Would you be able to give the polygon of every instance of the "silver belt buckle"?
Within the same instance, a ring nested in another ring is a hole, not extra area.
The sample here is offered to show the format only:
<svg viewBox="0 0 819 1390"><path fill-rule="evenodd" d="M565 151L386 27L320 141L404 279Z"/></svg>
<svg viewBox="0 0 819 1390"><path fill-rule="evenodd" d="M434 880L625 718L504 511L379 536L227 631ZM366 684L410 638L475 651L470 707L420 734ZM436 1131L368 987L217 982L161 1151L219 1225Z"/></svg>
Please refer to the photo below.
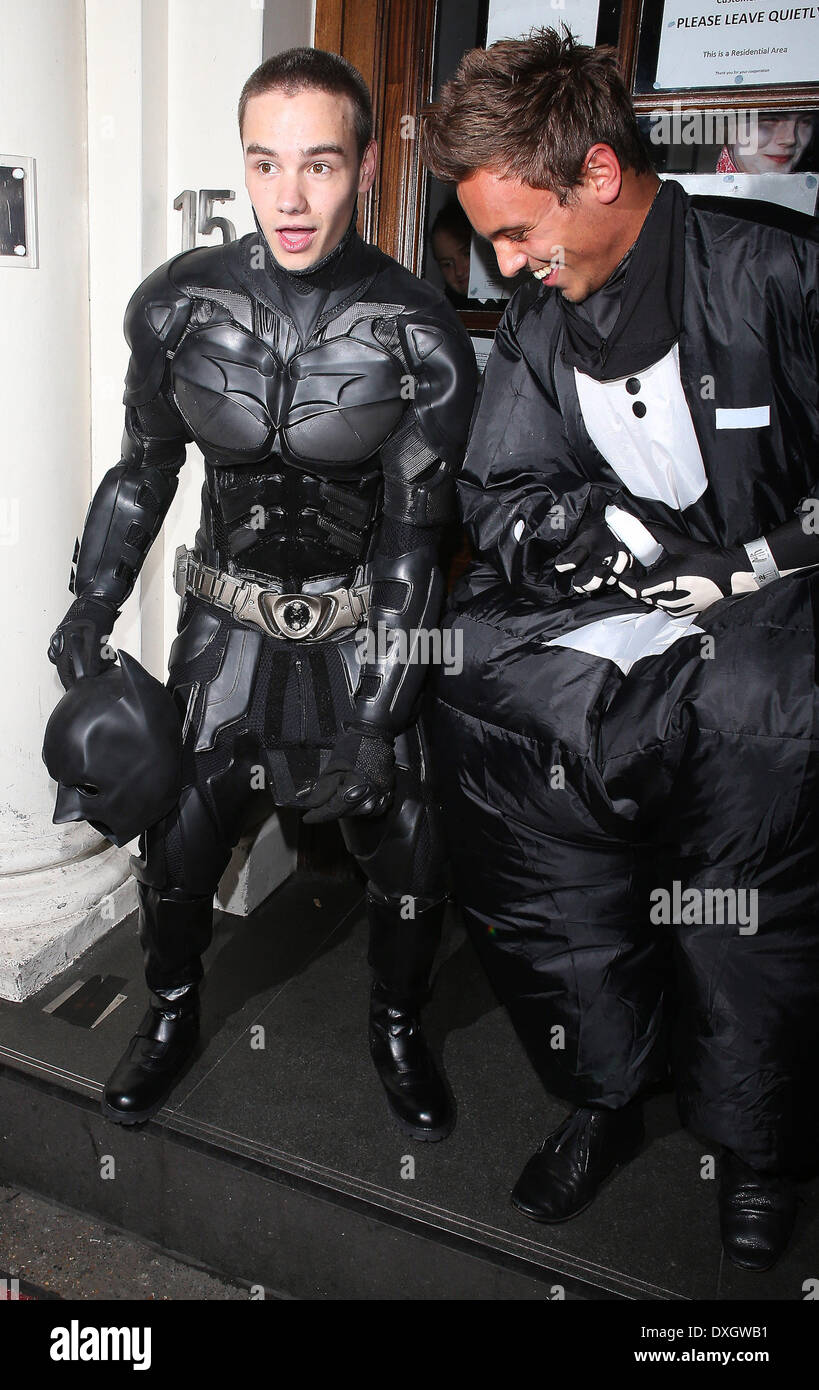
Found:
<svg viewBox="0 0 819 1390"><path fill-rule="evenodd" d="M284 635L293 640L304 640L314 632L320 621L323 610L323 604L320 596L305 594L279 594L268 591L258 595L258 608L273 635Z"/></svg>

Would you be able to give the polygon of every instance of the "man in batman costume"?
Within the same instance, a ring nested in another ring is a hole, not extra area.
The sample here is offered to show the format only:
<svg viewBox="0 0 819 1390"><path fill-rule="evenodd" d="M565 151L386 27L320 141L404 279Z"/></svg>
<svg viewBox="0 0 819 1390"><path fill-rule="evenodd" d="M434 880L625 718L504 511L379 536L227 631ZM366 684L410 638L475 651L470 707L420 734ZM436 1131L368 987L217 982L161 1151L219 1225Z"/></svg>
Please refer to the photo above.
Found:
<svg viewBox="0 0 819 1390"><path fill-rule="evenodd" d="M546 31L467 54L424 128L421 151L436 176L453 184L475 230L493 240L502 273L533 272L507 306L486 368L458 489L476 560L454 593L447 621L463 642L463 670L435 684L434 729L457 891L471 936L546 1089L577 1107L526 1165L511 1198L522 1214L546 1223L567 1220L589 1205L599 1186L643 1144L642 1096L672 1073L683 1123L721 1154L719 1203L724 1250L750 1270L769 1268L786 1246L796 1213L792 1177L815 1168L819 1154L819 776L816 609L819 594L819 440L817 244L811 220L765 204L689 198L678 184L656 179L613 55Z"/></svg>
<svg viewBox="0 0 819 1390"><path fill-rule="evenodd" d="M213 895L258 789L260 765L276 806L308 808L311 822L339 818L345 842L366 873L372 971L371 1049L392 1110L403 1132L427 1141L445 1137L453 1123L452 1099L427 1047L418 1020L439 938L446 893L440 817L429 778L426 735L416 716L425 667L410 658L414 634L436 627L444 586L437 553L443 529L454 515L454 474L461 460L477 380L470 340L442 296L358 236L357 196L373 184L376 158L369 93L359 73L335 55L302 48L270 58L245 83L239 110L247 183L259 231L232 243L184 252L146 278L128 305L124 326L131 350L122 459L105 477L91 503L76 561L73 603L53 637L50 652L65 686L104 667L105 641L171 504L188 442L195 441L206 459L200 527L193 550L177 554L176 583L182 602L168 685L183 723L182 790L174 809L144 831L133 867L138 881L140 934L153 1004L105 1088L103 1109L115 1122L140 1122L160 1108L197 1044L201 958L211 939ZM80 786L77 815L107 819Z"/></svg>

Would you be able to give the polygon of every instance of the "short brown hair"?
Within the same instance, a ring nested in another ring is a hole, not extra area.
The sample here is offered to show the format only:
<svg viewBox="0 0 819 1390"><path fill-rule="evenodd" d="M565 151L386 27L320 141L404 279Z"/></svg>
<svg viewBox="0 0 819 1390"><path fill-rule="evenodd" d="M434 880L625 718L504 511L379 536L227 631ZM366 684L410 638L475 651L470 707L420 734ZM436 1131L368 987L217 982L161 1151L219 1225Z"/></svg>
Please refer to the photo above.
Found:
<svg viewBox="0 0 819 1390"><path fill-rule="evenodd" d="M373 136L373 116L370 92L360 72L339 55L318 49L300 47L283 51L266 60L248 78L241 92L238 109L239 130L241 136L247 103L252 98L278 89L291 96L305 90L319 90L334 95L346 95L352 102L354 114L354 127L359 159Z"/></svg>
<svg viewBox="0 0 819 1390"><path fill-rule="evenodd" d="M612 147L622 167L647 174L652 168L626 87L618 71L615 49L579 45L567 29L562 35L552 28L542 28L521 39L504 39L486 48L466 52L454 76L441 89L440 100L422 123L421 156L433 174L445 183L461 183L483 167L533 187L551 190L564 204L581 180L582 167L589 149L599 141Z"/></svg>

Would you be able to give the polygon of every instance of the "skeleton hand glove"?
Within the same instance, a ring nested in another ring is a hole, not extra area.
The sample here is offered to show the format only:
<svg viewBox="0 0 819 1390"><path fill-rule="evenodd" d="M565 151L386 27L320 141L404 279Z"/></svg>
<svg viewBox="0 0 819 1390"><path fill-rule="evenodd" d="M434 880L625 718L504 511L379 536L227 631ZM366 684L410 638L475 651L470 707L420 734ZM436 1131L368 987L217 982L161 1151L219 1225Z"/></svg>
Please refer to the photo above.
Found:
<svg viewBox="0 0 819 1390"><path fill-rule="evenodd" d="M693 617L724 597L755 591L757 587L752 566L742 545L728 548L697 542L652 523L652 533L666 552L641 579L630 581L619 578L619 585L627 593L674 616Z"/></svg>
<svg viewBox="0 0 819 1390"><path fill-rule="evenodd" d="M573 541L561 550L554 568L559 573L574 571L571 577L571 588L574 593L590 594L601 588L614 585L622 574L632 571L635 566L642 572L642 568L630 551L617 537L603 519L595 518L581 524Z"/></svg>

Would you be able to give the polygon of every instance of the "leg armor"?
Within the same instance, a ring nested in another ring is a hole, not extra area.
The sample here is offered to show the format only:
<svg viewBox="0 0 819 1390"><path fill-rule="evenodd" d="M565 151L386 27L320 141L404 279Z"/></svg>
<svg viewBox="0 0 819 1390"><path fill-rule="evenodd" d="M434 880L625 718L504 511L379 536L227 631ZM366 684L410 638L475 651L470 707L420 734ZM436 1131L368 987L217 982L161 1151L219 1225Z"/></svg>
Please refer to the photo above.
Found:
<svg viewBox="0 0 819 1390"><path fill-rule="evenodd" d="M383 817L349 818L340 822L346 845L366 873L370 944L369 962L377 978L397 999L419 1001L426 996L429 976L440 939L440 931L446 900L446 866L440 810L428 777L428 749L422 725L418 721L396 739L396 787L392 805Z"/></svg>
<svg viewBox="0 0 819 1390"><path fill-rule="evenodd" d="M254 746L241 722L249 705L262 635L224 627L216 616L198 605L187 617L171 652L169 686L185 720L183 747L183 789L174 810L140 837L140 854L131 861L140 886L140 932L149 987L155 991L176 988L202 979L201 955L211 940L212 900L251 805L264 793L253 791Z"/></svg>
<svg viewBox="0 0 819 1390"><path fill-rule="evenodd" d="M422 726L417 722L396 739L396 790L392 806L383 817L341 820L344 840L368 875L367 908L370 930L369 963L374 973L370 1011L370 1050L391 1111L402 1132L415 1139L434 1142L449 1135L455 1115L451 1093L424 1038L419 1019L420 1008L429 996L429 981L439 942L446 902L445 863L440 812L427 775L427 747Z"/></svg>

